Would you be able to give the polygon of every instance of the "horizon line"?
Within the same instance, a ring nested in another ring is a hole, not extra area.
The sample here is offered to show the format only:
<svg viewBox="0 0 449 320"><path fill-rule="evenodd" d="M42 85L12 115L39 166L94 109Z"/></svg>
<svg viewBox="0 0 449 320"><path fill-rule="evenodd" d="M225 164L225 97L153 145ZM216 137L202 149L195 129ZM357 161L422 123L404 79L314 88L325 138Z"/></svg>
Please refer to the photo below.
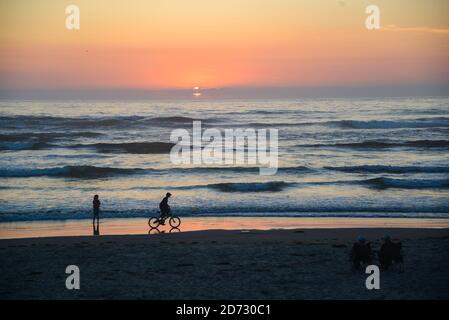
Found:
<svg viewBox="0 0 449 320"><path fill-rule="evenodd" d="M206 100L215 99L270 99L319 98L374 98L436 96L449 96L449 83L438 83L434 84L380 85L319 86L254 86L200 87L195 89L196 85L189 88L119 88L115 87L93 88L0 88L0 99L126 99L135 100L144 99L172 99L176 100L181 99ZM201 96L193 96L197 92L201 92Z"/></svg>

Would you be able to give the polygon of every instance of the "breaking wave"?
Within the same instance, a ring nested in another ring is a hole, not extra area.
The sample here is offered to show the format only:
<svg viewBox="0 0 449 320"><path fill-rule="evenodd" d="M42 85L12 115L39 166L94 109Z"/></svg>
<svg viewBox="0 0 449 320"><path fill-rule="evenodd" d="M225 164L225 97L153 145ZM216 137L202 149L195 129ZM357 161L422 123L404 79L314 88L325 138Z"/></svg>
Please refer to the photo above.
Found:
<svg viewBox="0 0 449 320"><path fill-rule="evenodd" d="M390 148L401 147L424 148L449 148L449 140L424 140L402 141L388 141L366 140L368 141L356 142L341 143L329 144L318 144L300 145L297 147L304 147L308 148L313 147L317 147L348 148L361 149Z"/></svg>
<svg viewBox="0 0 449 320"><path fill-rule="evenodd" d="M444 189L449 188L449 179L398 179L383 177L378 177L380 178L375 178L367 180L366 181L369 185L380 188L390 188L413 189Z"/></svg>
<svg viewBox="0 0 449 320"><path fill-rule="evenodd" d="M141 169L115 168L107 167L85 166L65 166L63 167L37 169L0 169L0 177L36 177L43 176L73 178L95 178L106 177L114 175L124 175L137 174L142 172L145 170Z"/></svg>
<svg viewBox="0 0 449 320"><path fill-rule="evenodd" d="M98 137L102 135L101 133L93 132L25 132L23 133L0 134L0 150L39 150L46 149L54 147L59 147L52 142L63 139L86 138L93 138Z"/></svg>
<svg viewBox="0 0 449 320"><path fill-rule="evenodd" d="M410 120L395 121L391 120L375 120L365 121L349 120L333 121L327 122L327 124L337 126L344 129L389 129L412 128L422 128L445 127L449 127L449 118L441 117L434 118L422 118Z"/></svg>
<svg viewBox="0 0 449 320"><path fill-rule="evenodd" d="M96 149L99 153L119 153L142 154L154 154L169 153L171 149L174 145L173 143L157 142L131 142L129 143L106 143L84 144L79 144L72 147L77 148L92 148Z"/></svg>
<svg viewBox="0 0 449 320"><path fill-rule="evenodd" d="M224 183L212 184L206 185L206 187L218 190L224 192L277 192L281 191L290 186L296 185L293 183L289 183L281 181L274 181L270 182L266 182L246 183Z"/></svg>
<svg viewBox="0 0 449 320"><path fill-rule="evenodd" d="M417 166L397 166L375 165L361 165L359 166L333 167L325 167L325 169L344 172L353 173L389 173L393 174L416 173L449 173L449 167L439 166L431 166L427 167Z"/></svg>
<svg viewBox="0 0 449 320"><path fill-rule="evenodd" d="M82 128L94 128L127 127L138 127L148 125L163 127L178 126L184 124L192 124L192 121L199 120L205 122L220 121L217 119L199 119L181 116L154 117L144 116L130 116L108 117L78 117L80 118L70 117L36 116L27 116L20 115L16 116L0 116L0 126L4 128L13 128L24 127L28 128L33 127L43 127L60 128L58 129L67 128L73 129Z"/></svg>

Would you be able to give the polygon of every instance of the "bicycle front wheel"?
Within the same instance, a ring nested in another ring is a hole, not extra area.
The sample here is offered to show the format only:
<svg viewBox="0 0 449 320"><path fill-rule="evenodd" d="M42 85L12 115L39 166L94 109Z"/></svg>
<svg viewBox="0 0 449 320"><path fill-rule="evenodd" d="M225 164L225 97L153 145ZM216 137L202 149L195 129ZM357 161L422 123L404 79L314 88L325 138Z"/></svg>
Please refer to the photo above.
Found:
<svg viewBox="0 0 449 320"><path fill-rule="evenodd" d="M179 217L173 216L169 219L169 223L171 227L175 228L179 227L181 223L181 219Z"/></svg>
<svg viewBox="0 0 449 320"><path fill-rule="evenodd" d="M157 228L160 224L160 222L158 218L154 217L153 217L149 219L148 223L151 228Z"/></svg>

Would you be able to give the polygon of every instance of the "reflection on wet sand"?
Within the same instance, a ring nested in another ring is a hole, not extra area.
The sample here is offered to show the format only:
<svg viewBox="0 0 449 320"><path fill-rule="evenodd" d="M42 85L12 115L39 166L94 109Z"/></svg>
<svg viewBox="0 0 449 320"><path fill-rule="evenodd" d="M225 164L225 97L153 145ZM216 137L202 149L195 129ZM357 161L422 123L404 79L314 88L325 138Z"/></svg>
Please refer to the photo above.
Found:
<svg viewBox="0 0 449 320"><path fill-rule="evenodd" d="M93 234L94 236L98 236L100 235L99 222L98 220L95 224L95 221L93 224L92 222L93 228Z"/></svg>
<svg viewBox="0 0 449 320"><path fill-rule="evenodd" d="M329 218L287 217L182 217L182 232L205 230L247 230L294 229L298 228L302 229L347 228L449 228L449 219L371 218ZM4 239L11 238L50 237L92 235L89 225L93 222L89 220L66 220L60 221L12 222L0 223L0 238ZM99 226L101 223L101 235L149 234L147 218L129 218L127 219L102 219L96 228L99 236ZM170 233L169 226L159 227L160 232L165 229L165 233ZM174 229L173 232L180 232Z"/></svg>
<svg viewBox="0 0 449 320"><path fill-rule="evenodd" d="M151 226L147 234L153 234L166 233L166 230L160 230L160 227L152 228ZM176 227L170 227L169 231L167 232L170 233L181 232L180 228Z"/></svg>

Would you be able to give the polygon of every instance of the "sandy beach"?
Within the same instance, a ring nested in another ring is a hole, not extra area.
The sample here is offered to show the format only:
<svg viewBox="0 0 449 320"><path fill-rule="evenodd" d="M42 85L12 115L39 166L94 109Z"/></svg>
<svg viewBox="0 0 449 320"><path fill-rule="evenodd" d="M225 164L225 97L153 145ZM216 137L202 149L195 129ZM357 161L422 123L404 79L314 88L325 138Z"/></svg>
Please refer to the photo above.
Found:
<svg viewBox="0 0 449 320"><path fill-rule="evenodd" d="M1 275L0 280L0 299L449 299L449 274L446 269L449 264L449 228L371 227L329 228L307 228L256 230L209 230L169 233L129 235L74 236L10 239L0 240ZM354 273L350 270L349 253L352 244L359 234L365 236L372 244L374 251L379 250L382 237L387 234L402 241L405 258L405 269L403 273L396 270L381 272L381 290L367 290L365 285L366 274ZM65 285L65 270L68 265L76 265L80 268L81 290L66 290Z"/></svg>

